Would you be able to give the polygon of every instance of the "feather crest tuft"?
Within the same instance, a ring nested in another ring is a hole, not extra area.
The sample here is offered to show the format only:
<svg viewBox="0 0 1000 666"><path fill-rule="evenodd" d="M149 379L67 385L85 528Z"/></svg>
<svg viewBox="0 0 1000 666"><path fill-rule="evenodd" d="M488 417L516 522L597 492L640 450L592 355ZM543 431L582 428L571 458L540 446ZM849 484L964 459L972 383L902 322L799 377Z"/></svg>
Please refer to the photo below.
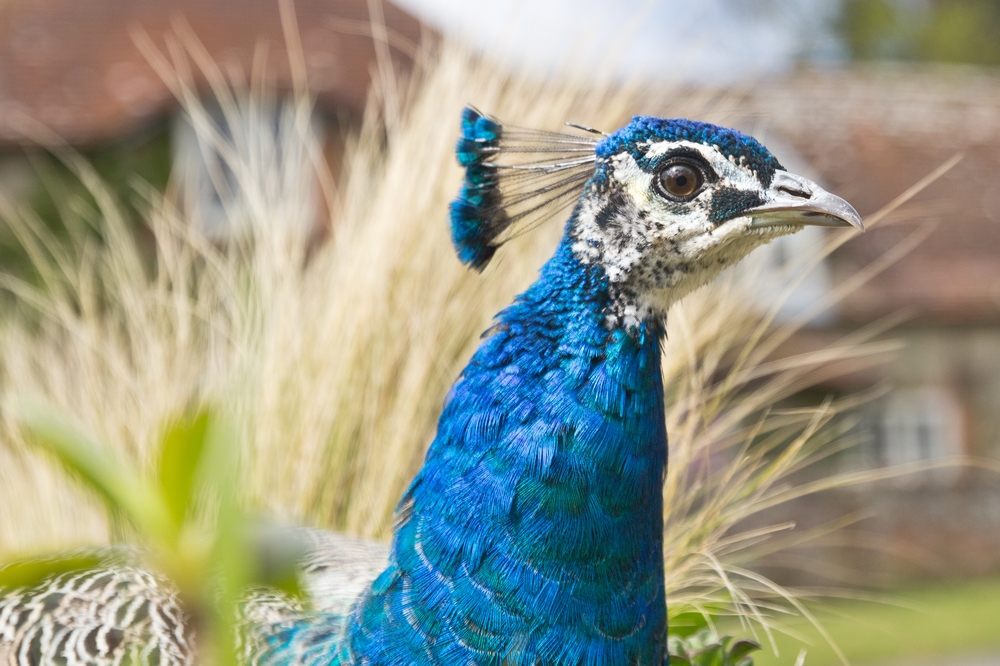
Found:
<svg viewBox="0 0 1000 666"><path fill-rule="evenodd" d="M512 127L467 106L461 116L461 135L456 145L458 163L465 168L465 178L458 197L451 203L450 214L453 243L460 260L475 270L483 271L499 246L514 237L513 227L531 228L573 203L594 171L595 149L601 138Z"/></svg>

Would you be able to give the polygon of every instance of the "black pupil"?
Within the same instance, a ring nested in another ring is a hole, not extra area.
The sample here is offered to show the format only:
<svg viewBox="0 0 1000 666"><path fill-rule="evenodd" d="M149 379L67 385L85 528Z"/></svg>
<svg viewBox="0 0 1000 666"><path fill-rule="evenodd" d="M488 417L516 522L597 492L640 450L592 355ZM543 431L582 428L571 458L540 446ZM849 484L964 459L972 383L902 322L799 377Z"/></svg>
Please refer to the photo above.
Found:
<svg viewBox="0 0 1000 666"><path fill-rule="evenodd" d="M700 180L697 173L689 166L676 164L669 167L663 172L662 181L665 188L671 195L682 197L690 196L697 190L700 185Z"/></svg>

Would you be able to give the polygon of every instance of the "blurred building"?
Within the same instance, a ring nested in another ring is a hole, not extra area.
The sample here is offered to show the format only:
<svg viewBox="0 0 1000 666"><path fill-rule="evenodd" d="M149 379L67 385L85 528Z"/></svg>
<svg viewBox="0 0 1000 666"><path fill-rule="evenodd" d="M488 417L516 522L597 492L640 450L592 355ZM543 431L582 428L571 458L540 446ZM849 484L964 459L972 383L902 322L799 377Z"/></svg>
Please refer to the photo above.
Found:
<svg viewBox="0 0 1000 666"><path fill-rule="evenodd" d="M165 37L183 40L186 32L195 37L207 56L223 70L252 71L255 57L262 57L270 80L280 89L291 90L293 82L277 0L130 0L122 3L111 0L17 0L4 4L0 17L0 139L11 143L22 140L21 114L39 121L72 144L83 145L113 139L136 130L176 108L176 99L136 44L144 36L169 57ZM298 0L294 4L309 83L323 111L359 114L365 105L376 50L366 0ZM422 30L416 19L391 4L382 3L389 50L398 67L406 65L420 40ZM205 78L195 67L192 72L195 84L205 85Z"/></svg>
<svg viewBox="0 0 1000 666"><path fill-rule="evenodd" d="M892 390L861 409L850 432L862 442L833 463L842 471L946 460L966 456L1000 460L1000 177L1000 72L955 66L884 64L860 68L802 72L756 89L748 106L766 122L768 135L791 147L810 164L826 187L850 200L864 216L873 214L959 153L963 160L892 216L834 251L823 267L828 293L870 269L880 269L794 339L787 353L813 349L855 331L900 318L881 339L899 339L905 345L887 366L850 375L819 389L841 394L882 385ZM851 516L869 516L835 538L846 550L814 549L798 563L820 573L868 570L875 580L895 580L920 575L960 576L1000 572L1000 477L995 473L949 467L806 499L772 518L795 520L803 529Z"/></svg>
<svg viewBox="0 0 1000 666"><path fill-rule="evenodd" d="M280 95L290 95L297 84L277 0L13 0L0 6L0 192L30 188L32 172L19 149L57 136L102 164L109 180L135 172L161 186L173 161L212 162L212 152L185 126L176 95L150 61L155 51L169 67L188 73L193 88L205 94L211 86L211 74L239 79L255 72ZM377 43L399 73L409 71L425 30L414 17L386 1L373 5L382 16L371 17L367 0L294 0L294 13L301 50L292 45L291 52L300 55L309 89L316 99L315 129L334 168L340 163L343 128L361 117L377 63ZM211 194L203 192L206 230L212 232ZM267 113L257 114L258 123L273 125L280 101ZM215 119L225 133L239 132L241 128L227 128L225 114L215 113ZM126 195L132 184L120 183ZM196 176L205 170L185 169ZM275 131L264 127L243 130Z"/></svg>

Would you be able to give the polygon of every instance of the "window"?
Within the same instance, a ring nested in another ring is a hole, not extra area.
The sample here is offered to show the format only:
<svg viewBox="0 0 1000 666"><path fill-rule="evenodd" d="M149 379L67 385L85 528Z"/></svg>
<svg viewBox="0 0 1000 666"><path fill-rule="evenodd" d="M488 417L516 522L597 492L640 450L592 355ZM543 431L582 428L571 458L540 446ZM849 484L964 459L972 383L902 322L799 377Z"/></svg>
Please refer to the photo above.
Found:
<svg viewBox="0 0 1000 666"><path fill-rule="evenodd" d="M213 240L223 240L252 233L254 224L283 224L300 225L307 233L315 227L318 208L318 195L313 160L321 155L322 125L315 116L303 123L293 102L265 101L242 101L224 112L220 106L207 104L199 110L198 130L187 115L179 116L175 123L173 137L174 162L184 211L200 231ZM209 122L217 131L215 139L207 128Z"/></svg>
<svg viewBox="0 0 1000 666"><path fill-rule="evenodd" d="M865 413L860 424L864 440L855 454L864 468L888 467L941 460L962 455L964 451L963 406L955 392L946 387L921 387L896 389L870 407ZM902 485L917 485L930 480L947 483L956 480L957 468L941 468L927 473L900 477L896 482Z"/></svg>
<svg viewBox="0 0 1000 666"><path fill-rule="evenodd" d="M753 251L745 261L736 266L735 270L749 272L753 277L744 283L755 285L748 295L761 309L771 309L781 298L776 315L777 322L788 321L807 311L816 313L807 323L812 326L823 326L833 323L837 315L829 298L832 292L830 269L825 259L810 268L809 263L815 260L817 250L825 244L827 237L825 229L807 226L797 233L779 238ZM777 137L770 136L764 141L774 153L781 156L782 162L789 170L817 181L822 181L804 158Z"/></svg>
<svg viewBox="0 0 1000 666"><path fill-rule="evenodd" d="M779 238L751 253L746 264L753 273L751 296L760 308L773 307L778 299L784 297L779 306L777 314L777 321L787 321L808 310L817 312L808 323L814 326L821 326L834 322L835 311L828 299L832 291L830 271L825 259L810 268L807 264L816 258L816 249L826 242L824 230L819 227L806 227L795 234Z"/></svg>

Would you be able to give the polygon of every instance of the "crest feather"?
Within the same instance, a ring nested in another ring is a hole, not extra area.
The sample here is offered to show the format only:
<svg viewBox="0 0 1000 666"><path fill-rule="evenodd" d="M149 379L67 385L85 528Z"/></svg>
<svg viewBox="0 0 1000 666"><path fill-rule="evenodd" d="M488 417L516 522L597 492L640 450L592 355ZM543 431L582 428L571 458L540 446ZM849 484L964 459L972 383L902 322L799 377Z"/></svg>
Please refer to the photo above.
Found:
<svg viewBox="0 0 1000 666"><path fill-rule="evenodd" d="M596 159L595 149L601 138L511 127L468 106L462 111L461 134L455 149L458 161L465 169L465 178L459 195L450 206L452 237L460 261L480 272L490 261L498 247L516 235L512 230L516 224L524 229L533 227L574 202L593 173Z"/></svg>

